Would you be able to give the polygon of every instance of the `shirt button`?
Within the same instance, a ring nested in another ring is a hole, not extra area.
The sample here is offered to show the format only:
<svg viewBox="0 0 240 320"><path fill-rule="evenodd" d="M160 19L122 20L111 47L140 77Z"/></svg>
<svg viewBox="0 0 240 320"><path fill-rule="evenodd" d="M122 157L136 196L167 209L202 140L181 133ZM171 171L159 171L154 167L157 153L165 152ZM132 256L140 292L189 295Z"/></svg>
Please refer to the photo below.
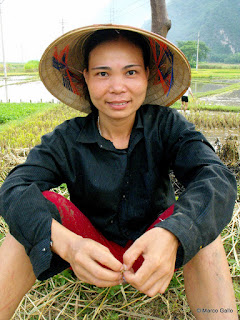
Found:
<svg viewBox="0 0 240 320"><path fill-rule="evenodd" d="M123 195L123 199L127 198L126 197L126 195Z"/></svg>
<svg viewBox="0 0 240 320"><path fill-rule="evenodd" d="M42 251L45 252L46 250L46 248L43 248Z"/></svg>
<svg viewBox="0 0 240 320"><path fill-rule="evenodd" d="M113 222L115 221L111 220L110 223L113 224Z"/></svg>

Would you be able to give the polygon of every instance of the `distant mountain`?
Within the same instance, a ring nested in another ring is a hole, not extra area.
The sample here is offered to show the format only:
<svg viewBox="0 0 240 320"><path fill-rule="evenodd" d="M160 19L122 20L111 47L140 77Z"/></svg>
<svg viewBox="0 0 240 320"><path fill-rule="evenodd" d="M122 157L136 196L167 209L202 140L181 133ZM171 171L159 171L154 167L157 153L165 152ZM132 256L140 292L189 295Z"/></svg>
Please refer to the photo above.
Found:
<svg viewBox="0 0 240 320"><path fill-rule="evenodd" d="M211 50L211 56L234 54L240 52L240 0L184 0L169 0L167 4L168 15L172 22L172 26L168 34L167 38L177 45L177 41L197 40L198 36L198 32L200 32L200 41L204 41ZM144 24L143 28L150 30L152 22L148 21Z"/></svg>

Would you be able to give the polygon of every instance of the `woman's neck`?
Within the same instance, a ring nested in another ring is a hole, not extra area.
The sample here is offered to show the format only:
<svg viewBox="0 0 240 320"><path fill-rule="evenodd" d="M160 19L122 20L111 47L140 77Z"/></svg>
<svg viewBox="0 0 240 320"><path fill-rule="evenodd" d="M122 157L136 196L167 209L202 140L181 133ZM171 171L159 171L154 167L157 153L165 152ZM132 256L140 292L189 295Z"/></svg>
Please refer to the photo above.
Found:
<svg viewBox="0 0 240 320"><path fill-rule="evenodd" d="M97 125L100 135L106 139L111 141L117 150L118 149L125 149L128 147L131 133L135 118L136 113L129 117L122 119L110 119L106 117L100 113L98 116Z"/></svg>

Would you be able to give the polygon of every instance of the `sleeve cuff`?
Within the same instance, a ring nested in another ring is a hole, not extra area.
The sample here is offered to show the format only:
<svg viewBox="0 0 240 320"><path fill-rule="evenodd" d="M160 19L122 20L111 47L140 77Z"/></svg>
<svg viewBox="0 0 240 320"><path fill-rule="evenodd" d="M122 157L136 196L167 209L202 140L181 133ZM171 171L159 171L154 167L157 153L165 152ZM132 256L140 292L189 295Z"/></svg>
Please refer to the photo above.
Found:
<svg viewBox="0 0 240 320"><path fill-rule="evenodd" d="M173 233L177 237L180 242L180 245L177 252L176 269L184 265L192 259L198 252L203 246L202 237L196 225L193 224L190 218L186 216L183 218L181 213L177 213L172 216L166 219L155 225L155 227L160 227L165 229Z"/></svg>
<svg viewBox="0 0 240 320"><path fill-rule="evenodd" d="M29 256L32 264L34 273L37 279L42 281L47 279L61 272L67 268L71 266L70 265L56 254L51 251L50 246L50 239L44 239L35 246L32 249Z"/></svg>

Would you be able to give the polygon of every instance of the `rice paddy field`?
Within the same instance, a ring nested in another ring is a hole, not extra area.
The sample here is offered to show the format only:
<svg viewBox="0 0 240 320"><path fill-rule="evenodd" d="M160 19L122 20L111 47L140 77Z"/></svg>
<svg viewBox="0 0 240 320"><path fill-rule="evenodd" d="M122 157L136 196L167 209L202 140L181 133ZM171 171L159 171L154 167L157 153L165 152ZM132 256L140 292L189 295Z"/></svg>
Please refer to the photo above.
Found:
<svg viewBox="0 0 240 320"><path fill-rule="evenodd" d="M202 68L197 70L193 69L191 70L192 76L192 78L197 79L204 79L202 78L209 79L240 79L240 66L233 68L232 66L228 65L228 66L220 68L212 69L206 69Z"/></svg>
<svg viewBox="0 0 240 320"><path fill-rule="evenodd" d="M70 319L104 319L108 320L121 319L131 320L135 319L150 320L170 319L174 320L195 319L190 310L186 298L182 270L180 269L175 274L166 292L153 298L148 297L127 284L110 288L98 288L79 281L69 269L60 274L43 282L37 281L32 289L23 299L12 319L48 319L59 319L63 320ZM23 104L0 104L0 186L10 170L25 160L30 148L39 143L42 135L50 131L57 125L67 119L77 116L85 116L78 112L61 104ZM222 233L222 238L227 255L234 287L238 309L240 315L240 245L239 241L240 233L240 199L239 140L229 136L224 143L219 146L217 151L219 155L235 174L238 182L238 199L235 206L232 220ZM197 128L206 130L216 128L240 130L240 110L226 112L206 111L206 105L193 105L192 110L185 115L190 121L195 123ZM9 228L0 216L0 245ZM62 185L56 191L68 197L67 189Z"/></svg>

